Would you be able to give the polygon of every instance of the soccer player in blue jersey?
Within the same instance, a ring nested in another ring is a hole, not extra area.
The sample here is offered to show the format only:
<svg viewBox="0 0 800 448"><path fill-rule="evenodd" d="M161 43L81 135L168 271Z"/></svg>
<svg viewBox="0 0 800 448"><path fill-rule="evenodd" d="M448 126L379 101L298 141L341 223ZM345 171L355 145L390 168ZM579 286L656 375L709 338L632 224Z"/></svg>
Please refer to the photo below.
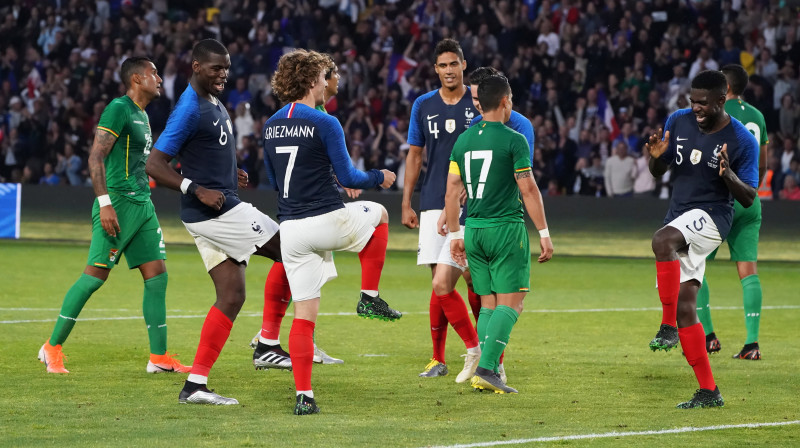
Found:
<svg viewBox="0 0 800 448"><path fill-rule="evenodd" d="M469 318L467 307L455 287L460 276L465 275L469 289L468 299L473 310L480 308L480 298L472 289L466 269L453 260L450 254L448 238L440 234L440 218L443 210L450 155L457 138L468 128L476 112L469 89L463 82L463 73L467 65L458 41L445 39L436 44L434 66L442 86L416 99L412 107L407 141L410 145L407 157L402 202L402 224L411 229L420 227L417 265L429 265L432 273L432 290L429 311L433 356L419 377L437 377L449 374L444 355L448 321L461 337L467 350L464 368L456 378L457 383L468 381L480 357L480 351L476 330ZM420 207L421 212L419 218L410 203L422 168L423 149L427 156L427 170L421 186Z"/></svg>
<svg viewBox="0 0 800 448"><path fill-rule="evenodd" d="M251 205L240 200L236 192L247 183L246 173L236 168L236 150L232 124L226 108L220 101L231 63L228 51L221 43L213 39L205 39L196 44L192 52L192 79L177 103L147 162L147 173L161 185L181 192L181 219L194 240L216 289L216 300L205 319L192 369L179 396L179 403L227 405L239 404L237 400L214 393L207 388L208 375L229 336L233 323L245 300L245 269L251 255L256 254L280 261L280 240L277 223ZM254 364L258 367L292 368L288 354L277 346L267 351L254 353ZM275 262L268 277L282 277L287 284L281 263ZM180 157L181 175L174 171L169 164L174 157ZM284 294L291 295L289 289L285 288Z"/></svg>
<svg viewBox="0 0 800 448"><path fill-rule="evenodd" d="M716 407L725 403L714 380L705 346L705 334L696 312L697 294L704 275L706 257L721 244L730 231L733 215L733 198L745 208L752 206L757 193L758 179L758 142L742 123L728 115L724 108L728 83L723 73L709 70L701 72L692 80L690 96L691 109L678 110L668 117L664 130L650 136L646 146L651 156L648 169L658 178L671 168L674 187L664 226L655 233L652 240L652 248L656 258L658 292L663 311L660 329L650 344L652 350L669 350L680 342L687 361L694 371L700 387L689 401L678 404L677 408Z"/></svg>
<svg viewBox="0 0 800 448"><path fill-rule="evenodd" d="M282 56L272 81L274 90L285 105L266 122L263 130L265 163L270 182L278 188L278 215L282 237L281 250L295 305L295 313L289 337L289 343L296 389L295 415L305 415L319 412L311 385L314 349L313 334L318 313L322 286L337 276L331 252L335 250L358 252L362 268L362 291L357 310L360 315L396 320L402 316L379 297L378 288L388 240L388 214L382 205L372 202L360 201L344 204L334 182L334 174L342 185L352 188L390 187L397 176L389 170L359 171L353 167L346 147L343 129L337 119L314 108L323 102L325 85L325 57L314 51L296 50Z"/></svg>

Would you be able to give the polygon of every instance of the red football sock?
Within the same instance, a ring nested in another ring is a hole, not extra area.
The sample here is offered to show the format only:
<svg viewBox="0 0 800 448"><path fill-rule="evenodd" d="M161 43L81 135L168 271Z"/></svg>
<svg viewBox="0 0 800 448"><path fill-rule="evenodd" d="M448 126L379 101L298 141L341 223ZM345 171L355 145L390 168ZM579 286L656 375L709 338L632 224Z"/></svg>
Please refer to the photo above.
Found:
<svg viewBox="0 0 800 448"><path fill-rule="evenodd" d="M261 336L267 339L279 339L280 329L281 323L291 299L291 293L287 276L282 262L274 262L268 274L264 288L264 306L263 311Z"/></svg>
<svg viewBox="0 0 800 448"><path fill-rule="evenodd" d="M498 364L503 364L504 358L504 351L503 351L500 356Z"/></svg>
<svg viewBox="0 0 800 448"><path fill-rule="evenodd" d="M677 306L680 287L680 265L678 260L662 262L656 261L658 294L662 304L662 323L675 327L676 325Z"/></svg>
<svg viewBox="0 0 800 448"><path fill-rule="evenodd" d="M474 292L474 290L468 287L468 299L473 316L474 316L476 325L480 314L481 302L481 296Z"/></svg>
<svg viewBox="0 0 800 448"><path fill-rule="evenodd" d="M295 318L292 324L289 337L289 350L292 363L292 370L295 381L296 390L312 390L311 383L314 349L313 336L315 323L307 320Z"/></svg>
<svg viewBox="0 0 800 448"><path fill-rule="evenodd" d="M194 374L208 377L210 371L217 359L229 336L233 323L227 316L214 306L212 306L202 326L200 339L190 374Z"/></svg>
<svg viewBox="0 0 800 448"><path fill-rule="evenodd" d="M686 357L687 362L693 369L701 388L712 390L716 387L705 345L705 335L701 322L688 327L678 329L680 342Z"/></svg>
<svg viewBox="0 0 800 448"><path fill-rule="evenodd" d="M470 348L478 346L478 337L475 327L470 320L468 311L462 297L456 289L447 294L437 296L443 311L447 319L464 342L466 347Z"/></svg>
<svg viewBox="0 0 800 448"><path fill-rule="evenodd" d="M431 330L431 335L433 346L433 359L445 364L445 348L446 342L448 321L438 298L434 292L432 292L430 302L429 314Z"/></svg>
<svg viewBox="0 0 800 448"><path fill-rule="evenodd" d="M362 271L361 290L379 290L379 284L382 270L384 265L388 240L388 223L377 225L368 243L359 253L359 257L361 262Z"/></svg>

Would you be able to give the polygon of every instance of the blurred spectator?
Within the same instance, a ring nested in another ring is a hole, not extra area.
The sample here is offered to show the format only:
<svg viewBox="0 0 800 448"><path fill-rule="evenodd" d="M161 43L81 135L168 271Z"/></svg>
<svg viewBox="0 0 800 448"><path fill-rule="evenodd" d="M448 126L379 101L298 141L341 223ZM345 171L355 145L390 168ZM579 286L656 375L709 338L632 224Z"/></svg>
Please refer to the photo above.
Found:
<svg viewBox="0 0 800 448"><path fill-rule="evenodd" d="M650 197L654 196L656 188L656 180L649 171L649 166L650 155L648 151L643 151L641 156L635 159L636 171L633 188L634 197Z"/></svg>
<svg viewBox="0 0 800 448"><path fill-rule="evenodd" d="M636 175L636 167L634 159L630 157L627 143L621 141L616 144L614 154L606 161L604 171L604 177L606 194L610 197L631 197L633 194L633 186Z"/></svg>
<svg viewBox="0 0 800 448"><path fill-rule="evenodd" d="M44 171L42 176L39 180L39 184L46 185L55 186L60 184L60 178L54 171L53 165L49 161L44 164L43 172Z"/></svg>
<svg viewBox="0 0 800 448"><path fill-rule="evenodd" d="M792 176L786 176L784 179L783 188L780 192L780 199L787 200L800 201L800 188L796 179Z"/></svg>
<svg viewBox="0 0 800 448"><path fill-rule="evenodd" d="M783 151L780 156L780 169L781 173L785 173L789 171L790 167L791 161L798 158L798 151L794 140L789 138L783 138Z"/></svg>

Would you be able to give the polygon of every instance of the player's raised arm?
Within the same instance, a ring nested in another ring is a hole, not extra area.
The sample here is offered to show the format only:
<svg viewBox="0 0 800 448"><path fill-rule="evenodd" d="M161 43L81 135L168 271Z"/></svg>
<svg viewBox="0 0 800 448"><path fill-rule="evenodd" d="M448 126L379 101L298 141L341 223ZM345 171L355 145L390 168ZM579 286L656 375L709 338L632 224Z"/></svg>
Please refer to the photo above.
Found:
<svg viewBox="0 0 800 448"><path fill-rule="evenodd" d="M659 128L658 132L651 135L645 145L645 148L651 156L648 165L650 171L653 176L657 178L661 176L669 169L669 165L659 158L667 151L669 144L669 130L662 134L663 130Z"/></svg>
<svg viewBox="0 0 800 448"><path fill-rule="evenodd" d="M356 169L353 165L346 147L343 129L336 119L330 117L328 128L324 138L328 157L333 167L337 180L342 186L355 189L364 189L373 188L379 186L386 188L392 185L396 177L394 173L388 170L381 170L373 169L366 172Z"/></svg>
<svg viewBox="0 0 800 448"><path fill-rule="evenodd" d="M732 169L727 151L727 143L725 143L719 153L720 161L720 175L734 198L745 208L751 207L757 195L757 189L743 182Z"/></svg>
<svg viewBox="0 0 800 448"><path fill-rule="evenodd" d="M117 214L112 205L108 193L106 179L105 159L113 148L117 138L111 131L98 128L88 160L89 169L95 194L97 196L100 208L100 218L102 227L110 236L115 237L120 230Z"/></svg>

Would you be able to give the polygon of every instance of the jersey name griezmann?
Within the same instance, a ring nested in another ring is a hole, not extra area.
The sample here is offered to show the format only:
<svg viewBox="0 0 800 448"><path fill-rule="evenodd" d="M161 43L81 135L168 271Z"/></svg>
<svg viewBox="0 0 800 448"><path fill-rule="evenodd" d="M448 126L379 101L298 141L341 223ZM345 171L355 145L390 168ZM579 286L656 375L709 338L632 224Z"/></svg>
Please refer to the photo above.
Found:
<svg viewBox="0 0 800 448"><path fill-rule="evenodd" d="M266 127L264 138L266 139L292 137L314 138L314 128L309 126L289 126L278 125L274 126Z"/></svg>

